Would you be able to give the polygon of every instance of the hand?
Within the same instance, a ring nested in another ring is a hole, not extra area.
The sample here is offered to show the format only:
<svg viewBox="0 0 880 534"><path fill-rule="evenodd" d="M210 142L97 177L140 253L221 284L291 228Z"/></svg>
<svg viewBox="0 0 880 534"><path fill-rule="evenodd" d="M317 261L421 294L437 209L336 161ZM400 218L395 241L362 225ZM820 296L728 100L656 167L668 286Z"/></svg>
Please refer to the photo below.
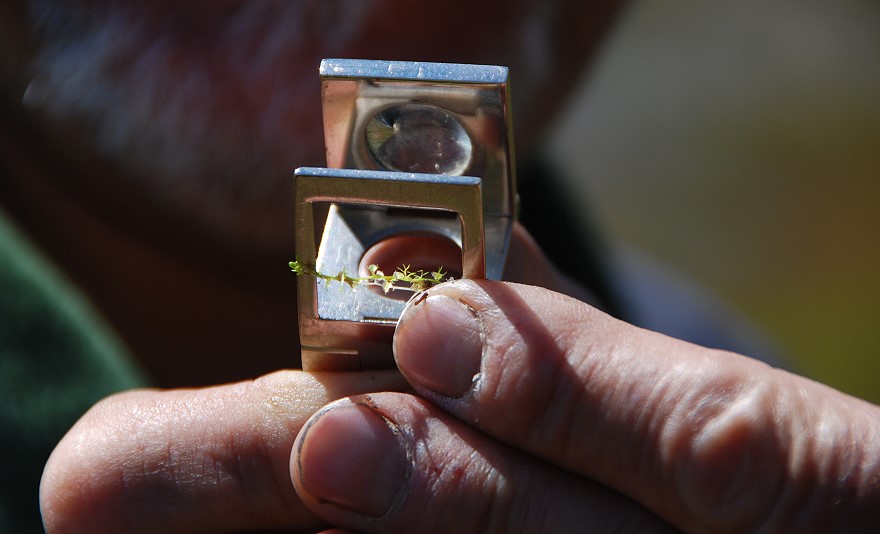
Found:
<svg viewBox="0 0 880 534"><path fill-rule="evenodd" d="M116 395L102 401L81 418L57 446L45 468L41 486L41 508L47 531L117 532L124 529L129 532L228 531L275 528L314 529L326 524L301 504L288 478L292 442L306 420L328 402L345 396L376 391L395 391L409 387L396 370L376 373L308 373L283 371L248 382L195 390L137 391ZM510 254L515 265L530 265L532 269L512 272L523 281L539 281L559 290L575 292L579 290L554 269L522 227L516 224Z"/></svg>
<svg viewBox="0 0 880 534"><path fill-rule="evenodd" d="M538 288L493 282L459 281L434 288L426 299L411 304L400 321L395 338L396 363L420 396L385 393L340 400L315 415L298 435L291 461L291 477L304 504L329 523L361 531L515 531L534 532L684 529L688 531L781 532L870 530L880 524L880 408L816 383L734 354L706 349L624 324L578 301Z"/></svg>
<svg viewBox="0 0 880 534"><path fill-rule="evenodd" d="M306 420L323 405L342 396L373 391L397 390L407 386L397 372L310 374L293 371L280 371L253 381L197 390L137 391L115 395L99 403L77 422L55 449L46 466L41 485L41 507L47 532L148 532L237 531L284 528L314 531L325 524L301 504L289 481L289 461L292 442Z"/></svg>

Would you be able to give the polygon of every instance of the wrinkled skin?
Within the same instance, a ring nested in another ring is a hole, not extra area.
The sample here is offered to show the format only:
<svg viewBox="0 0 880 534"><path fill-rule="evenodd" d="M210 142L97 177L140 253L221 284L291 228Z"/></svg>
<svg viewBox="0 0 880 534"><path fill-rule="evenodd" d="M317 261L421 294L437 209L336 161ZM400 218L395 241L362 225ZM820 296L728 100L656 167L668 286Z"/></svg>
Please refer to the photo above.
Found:
<svg viewBox="0 0 880 534"><path fill-rule="evenodd" d="M529 285L459 282L439 287L409 307L396 331L395 356L400 371L323 375L281 370L256 380L202 389L135 391L112 396L93 407L58 445L44 471L40 504L49 532L317 529L334 525L361 531L489 531L632 530L747 531L868 530L880 522L879 408L740 356L697 347L621 323L585 303L590 295L555 272L523 229L516 228L509 278ZM518 151L528 152L607 28L620 2L498 3L316 2L110 3L35 2L2 6L3 119L0 144L9 180L2 181L0 201L14 218L94 301L159 385L204 385L245 378L290 365L296 346L293 279L285 267L292 249L290 168L323 163L315 67L323 56L503 63L513 72Z"/></svg>
<svg viewBox="0 0 880 534"><path fill-rule="evenodd" d="M53 453L44 473L41 495L44 518L49 532L237 530L276 528L312 530L334 525L360 532L557 532L564 531L819 532L872 532L880 520L880 408L749 358L693 345L623 323L578 300L537 287L498 282L468 280L442 284L408 306L396 331L394 348L397 364L413 392L391 393L407 386L395 372L317 375L284 370L258 380L202 390L130 392L105 400L84 416ZM350 396L321 408L324 403L346 393Z"/></svg>

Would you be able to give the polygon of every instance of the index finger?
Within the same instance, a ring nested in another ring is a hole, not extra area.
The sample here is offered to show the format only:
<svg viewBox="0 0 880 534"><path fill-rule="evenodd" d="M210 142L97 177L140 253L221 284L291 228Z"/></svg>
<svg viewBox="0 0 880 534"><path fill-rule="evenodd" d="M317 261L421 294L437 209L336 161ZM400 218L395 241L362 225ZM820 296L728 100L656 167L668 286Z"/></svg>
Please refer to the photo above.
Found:
<svg viewBox="0 0 880 534"><path fill-rule="evenodd" d="M459 418L503 442L609 486L633 498L680 528L702 530L796 530L857 523L878 515L880 468L880 411L877 407L745 357L697 346L628 325L574 299L534 287L486 281L461 281L432 288L428 298L405 309L394 340L397 364L417 392Z"/></svg>
<svg viewBox="0 0 880 534"><path fill-rule="evenodd" d="M288 528L316 530L324 524L303 506L294 490L289 477L289 459L293 441L306 420L326 403L347 395L399 389L407 386L396 371L312 374L295 371L280 371L255 380L205 389L158 391L142 390L115 395L97 404L69 431L52 454L44 470L40 493L42 514L47 531L118 532L233 531Z"/></svg>

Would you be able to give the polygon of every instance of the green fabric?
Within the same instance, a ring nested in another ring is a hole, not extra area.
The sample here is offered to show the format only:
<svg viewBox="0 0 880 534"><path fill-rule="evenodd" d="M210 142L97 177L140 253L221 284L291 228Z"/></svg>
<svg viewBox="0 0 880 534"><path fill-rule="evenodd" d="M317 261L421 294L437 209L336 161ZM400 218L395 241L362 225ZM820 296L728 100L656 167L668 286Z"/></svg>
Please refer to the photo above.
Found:
<svg viewBox="0 0 880 534"><path fill-rule="evenodd" d="M38 501L39 482L43 467L51 451L63 435L84 412L99 399L113 392L144 385L145 381L132 364L126 352L88 303L17 231L4 213L0 210L0 456L5 464L0 473L0 532L42 532Z"/></svg>

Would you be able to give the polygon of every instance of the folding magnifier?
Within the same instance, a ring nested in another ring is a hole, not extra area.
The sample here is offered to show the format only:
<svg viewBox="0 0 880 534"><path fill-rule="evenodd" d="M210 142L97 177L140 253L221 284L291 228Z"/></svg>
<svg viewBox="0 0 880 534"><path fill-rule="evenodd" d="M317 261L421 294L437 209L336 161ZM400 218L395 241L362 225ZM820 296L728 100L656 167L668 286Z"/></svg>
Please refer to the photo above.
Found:
<svg viewBox="0 0 880 534"><path fill-rule="evenodd" d="M357 273L365 253L377 243L394 236L432 234L448 238L461 248L462 278L501 278L516 211L508 71L505 67L477 65L330 59L321 62L323 116L328 168L300 168L295 171L296 259L322 273ZM391 339L405 302L359 284L353 289L342 282L326 282L302 275L298 279L298 313L304 370L357 370L392 367Z"/></svg>

